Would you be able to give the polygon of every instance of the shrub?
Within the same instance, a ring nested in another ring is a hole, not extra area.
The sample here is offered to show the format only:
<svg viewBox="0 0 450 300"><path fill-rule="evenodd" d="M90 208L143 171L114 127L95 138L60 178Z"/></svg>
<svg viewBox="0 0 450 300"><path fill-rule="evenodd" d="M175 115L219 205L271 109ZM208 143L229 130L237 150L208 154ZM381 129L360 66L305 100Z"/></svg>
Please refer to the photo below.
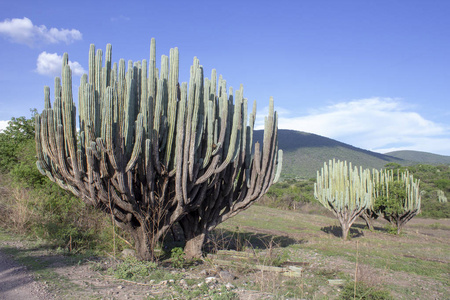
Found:
<svg viewBox="0 0 450 300"><path fill-rule="evenodd" d="M141 261L138 260L134 257L127 257L124 261L116 265L115 268L112 267L108 269L108 273L119 279L132 280L141 280L145 278L149 277L150 273L156 270L157 265L153 262Z"/></svg>
<svg viewBox="0 0 450 300"><path fill-rule="evenodd" d="M356 292L355 290L355 286L354 282L348 282L343 288L340 297L341 300L351 300L355 299L368 300L389 300L394 299L388 291L369 285L363 282L357 282L356 287Z"/></svg>
<svg viewBox="0 0 450 300"><path fill-rule="evenodd" d="M183 268L185 264L185 254L182 247L176 247L171 250L171 262L173 267L176 268Z"/></svg>
<svg viewBox="0 0 450 300"><path fill-rule="evenodd" d="M301 207L308 203L318 203L314 198L313 193L314 181L307 181L287 180L275 184L271 187L265 196L261 199L259 203L266 206L275 208L292 210L296 210L301 209Z"/></svg>
<svg viewBox="0 0 450 300"><path fill-rule="evenodd" d="M1 225L17 233L28 234L47 240L54 246L68 249L70 251L78 251L86 249L111 250L112 244L112 231L110 218L99 213L71 194L53 183L46 177L41 175L36 167L34 132L34 124L32 120L21 117L11 119L6 130L0 133L0 182L3 192L0 198Z"/></svg>

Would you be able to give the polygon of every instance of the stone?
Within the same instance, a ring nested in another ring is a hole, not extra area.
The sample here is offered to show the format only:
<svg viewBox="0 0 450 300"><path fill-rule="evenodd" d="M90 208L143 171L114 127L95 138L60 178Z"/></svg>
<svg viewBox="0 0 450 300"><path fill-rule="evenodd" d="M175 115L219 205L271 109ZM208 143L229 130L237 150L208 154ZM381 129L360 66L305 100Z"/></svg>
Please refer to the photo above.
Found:
<svg viewBox="0 0 450 300"><path fill-rule="evenodd" d="M136 253L135 250L131 249L124 249L121 253L121 254L123 258L130 257L136 257Z"/></svg>
<svg viewBox="0 0 450 300"><path fill-rule="evenodd" d="M216 283L217 281L218 280L214 277L208 277L206 278L205 279L205 283L209 284L212 283Z"/></svg>
<svg viewBox="0 0 450 300"><path fill-rule="evenodd" d="M225 288L228 290L231 290L235 288L236 287L232 284L228 282L229 283L225 284Z"/></svg>
<svg viewBox="0 0 450 300"><path fill-rule="evenodd" d="M183 279L182 278L179 282L179 285L184 288L188 288L188 286L187 282Z"/></svg>
<svg viewBox="0 0 450 300"><path fill-rule="evenodd" d="M237 277L233 275L233 274L226 270L223 270L219 272L219 277L224 281L228 281L226 282L234 280Z"/></svg>

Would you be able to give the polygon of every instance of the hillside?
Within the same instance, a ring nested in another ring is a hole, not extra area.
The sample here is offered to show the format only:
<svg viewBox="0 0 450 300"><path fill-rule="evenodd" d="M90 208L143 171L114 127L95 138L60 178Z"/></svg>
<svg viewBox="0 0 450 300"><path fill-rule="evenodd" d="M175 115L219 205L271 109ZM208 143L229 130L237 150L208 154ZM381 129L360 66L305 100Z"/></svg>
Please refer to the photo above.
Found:
<svg viewBox="0 0 450 300"><path fill-rule="evenodd" d="M279 146L284 152L282 176L290 178L294 177L305 179L311 178L316 176L316 171L322 167L324 162L334 158L336 159L349 161L354 165L361 166L365 168L374 168L379 169L390 163L397 163L403 165L410 165L419 163L436 164L446 164L450 163L450 157L415 151L401 151L384 154L377 153L359 148L328 138L319 135L293 130L279 129L278 134ZM254 132L254 141L263 141L263 130L258 130Z"/></svg>
<svg viewBox="0 0 450 300"><path fill-rule="evenodd" d="M435 165L448 164L450 164L450 156L446 156L434 154L426 152L416 151L405 150L403 151L395 151L387 153L385 154L387 155L395 157L401 159L409 161L413 161L419 163Z"/></svg>

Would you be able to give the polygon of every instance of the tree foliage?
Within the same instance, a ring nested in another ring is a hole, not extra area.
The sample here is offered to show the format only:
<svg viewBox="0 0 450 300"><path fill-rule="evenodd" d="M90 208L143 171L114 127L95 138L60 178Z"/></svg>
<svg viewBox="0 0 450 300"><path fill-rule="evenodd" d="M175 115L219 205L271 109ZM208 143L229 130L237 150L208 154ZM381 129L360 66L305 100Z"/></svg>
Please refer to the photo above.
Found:
<svg viewBox="0 0 450 300"><path fill-rule="evenodd" d="M31 118L22 117L14 117L9 121L6 129L0 132L0 172L10 172L15 166L19 161L19 158L26 142L34 140L34 120ZM32 110L33 115L37 111Z"/></svg>
<svg viewBox="0 0 450 300"><path fill-rule="evenodd" d="M101 217L99 213L90 208L69 192L62 189L40 173L36 167L36 149L34 127L34 109L31 118L22 117L12 118L9 122L8 127L0 133L0 148L6 151L0 151L0 163L3 167L0 171L0 184L4 192L0 198L0 225L14 232L32 235L46 240L55 246L65 248L71 251L78 251L82 249L108 249L112 248L111 238L110 219Z"/></svg>
<svg viewBox="0 0 450 300"><path fill-rule="evenodd" d="M419 188L419 180L415 180L413 176L407 170L403 172L385 169L387 170L375 171L374 177L375 183L373 211L378 214L382 214L384 218L390 222L397 230L398 235L400 233L404 225L415 216L420 213L421 201L421 194Z"/></svg>

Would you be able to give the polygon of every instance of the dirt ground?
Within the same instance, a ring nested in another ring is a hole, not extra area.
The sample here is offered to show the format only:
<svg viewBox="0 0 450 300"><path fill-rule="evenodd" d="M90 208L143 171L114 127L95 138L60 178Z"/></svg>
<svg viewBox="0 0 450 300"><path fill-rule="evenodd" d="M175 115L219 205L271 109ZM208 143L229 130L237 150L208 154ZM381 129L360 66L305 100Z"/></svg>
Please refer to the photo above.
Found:
<svg viewBox="0 0 450 300"><path fill-rule="evenodd" d="M197 266L185 269L174 269L168 266L165 271L180 274L177 280L165 280L158 282L135 282L117 279L107 273L107 269L116 263L110 256L102 259L94 258L81 258L61 255L54 250L44 247L37 247L24 241L0 241L0 299L29 299L33 300L52 299L176 299L175 287L182 286L187 290L203 285L212 291L225 287L236 294L238 299L288 299L276 295L277 285L288 282L289 278L281 280L269 272L243 272L238 268L218 265L212 260L206 259ZM409 296L395 295L400 299L450 299L450 288L441 282L422 276L404 272L378 269L366 264L361 260L358 271L359 276L373 277L373 281L378 281L381 285L394 282L398 286L419 286L424 292L416 298L410 295L415 295L414 290ZM312 281L321 269L327 271L335 270L350 276L355 272L355 264L339 256L326 256L310 250L299 251L297 259L306 262L303 267L302 282ZM415 218L405 228L406 236L413 240L425 240L431 243L441 243L445 244L450 242L450 220L436 220ZM319 286L314 292L290 299L336 299L341 287L330 285ZM23 256L32 257L35 263L33 272L13 261L10 255L3 250L13 248ZM330 233L321 231L316 233L302 235L294 232L291 237L309 243L316 243L312 235L317 235L323 238L337 239ZM282 235L287 233L276 230L259 229L247 226L245 230L263 234ZM273 284L273 288L257 289L247 283L259 280L267 285ZM365 236L377 234L382 238L397 243L397 237L387 234L381 235L364 230ZM449 265L450 259L448 251L435 260L443 264ZM309 220L323 226L320 220ZM206 294L200 299L213 299ZM449 272L442 275L449 279L450 268Z"/></svg>
<svg viewBox="0 0 450 300"><path fill-rule="evenodd" d="M10 258L12 257L5 254L0 251L0 299L7 300L29 299L30 300L49 300L54 298L49 292L46 285L40 281L36 281L32 273L24 266L19 264Z"/></svg>

